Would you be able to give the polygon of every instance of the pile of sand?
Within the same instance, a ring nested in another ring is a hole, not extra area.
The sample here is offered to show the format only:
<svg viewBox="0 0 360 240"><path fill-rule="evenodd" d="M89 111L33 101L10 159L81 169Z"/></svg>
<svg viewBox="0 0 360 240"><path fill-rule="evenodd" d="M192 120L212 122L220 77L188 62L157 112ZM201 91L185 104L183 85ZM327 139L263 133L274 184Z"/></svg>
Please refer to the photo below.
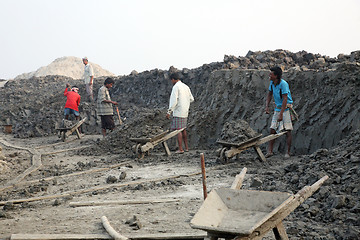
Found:
<svg viewBox="0 0 360 240"><path fill-rule="evenodd" d="M53 62L46 66L41 67L35 71L18 75L15 79L28 79L32 77L38 77L52 75L66 76L75 79L82 79L84 70L84 65L81 58L70 56L66 57L56 58ZM114 76L114 74L94 63L90 62L93 68L95 77L108 76Z"/></svg>

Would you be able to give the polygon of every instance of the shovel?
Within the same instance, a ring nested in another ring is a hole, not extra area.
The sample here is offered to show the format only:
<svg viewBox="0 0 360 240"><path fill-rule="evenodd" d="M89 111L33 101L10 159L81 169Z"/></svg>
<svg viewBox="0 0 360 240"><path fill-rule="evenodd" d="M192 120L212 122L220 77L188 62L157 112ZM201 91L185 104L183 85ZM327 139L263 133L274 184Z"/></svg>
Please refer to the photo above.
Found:
<svg viewBox="0 0 360 240"><path fill-rule="evenodd" d="M123 123L123 121L121 119L118 107L116 105L116 109L119 120L119 124L122 125Z"/></svg>

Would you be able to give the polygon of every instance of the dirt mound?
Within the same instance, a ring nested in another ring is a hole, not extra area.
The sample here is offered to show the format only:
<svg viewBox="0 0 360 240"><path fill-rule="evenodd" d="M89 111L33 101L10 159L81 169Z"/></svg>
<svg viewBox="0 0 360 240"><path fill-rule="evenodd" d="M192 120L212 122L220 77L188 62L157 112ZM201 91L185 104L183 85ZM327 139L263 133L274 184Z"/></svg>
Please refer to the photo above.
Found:
<svg viewBox="0 0 360 240"><path fill-rule="evenodd" d="M221 140L233 143L239 143L247 140L251 138L255 137L259 134L251 128L247 122L243 120L236 120L238 121L234 121L226 122L224 125L220 135L221 139Z"/></svg>
<svg viewBox="0 0 360 240"><path fill-rule="evenodd" d="M320 230L326 233L325 239L357 239L360 235L359 227L360 199L359 179L360 169L360 130L356 130L343 140L335 147L330 149L319 149L311 155L306 155L291 162L286 161L285 165L275 171L270 169L262 168L258 173L260 180L267 183L261 188L265 190L278 191L291 191L295 193L299 190L299 186L310 185L326 174L329 178L317 193L316 193L303 204L291 215L289 220L294 219L298 220L286 231L290 234L295 235L301 232L306 234L310 239L317 239L321 238L318 233L320 223L327 228Z"/></svg>
<svg viewBox="0 0 360 240"><path fill-rule="evenodd" d="M255 58L258 62L267 61L270 65L275 63L284 64L286 71L283 76L289 83L295 103L295 108L300 115L300 120L294 127L293 152L297 154L305 154L313 152L320 148L328 148L334 145L360 126L360 115L359 97L354 93L360 90L359 79L360 65L357 51L348 56L339 56L335 62L329 60L329 67L303 71L292 67L304 62L308 55L313 57L307 62L315 61L322 56L302 52L293 54L287 51L272 51L250 53L245 58L256 63ZM268 70L230 69L225 58L225 62L206 64L196 69L182 69L180 73L184 82L189 85L195 98L195 102L191 105L188 126L190 144L194 147L213 148L225 124L231 121L244 120L257 132L265 135L269 134L270 115L264 114L265 98L269 82L268 77ZM84 86L81 81L59 76L47 76L25 80L16 80L7 82L4 88L0 89L2 95L0 123L4 124L9 121L13 124L14 136L23 137L43 136L56 134L55 128L63 116L63 109L66 99L63 95L63 90L67 81L80 87L80 94L84 99L86 95ZM174 67L166 71L156 69L114 78L115 84L110 92L112 99L119 102L121 116L127 118L127 124L131 124L142 116L139 109L150 112L155 108L163 110L167 108L172 85L168 78L169 74L177 70ZM82 128L86 134L100 133L100 121L96 113L96 105L82 100L80 106L81 117L88 117ZM102 86L104 78L95 78L94 93ZM285 143L282 139L275 144L275 151L283 151ZM291 56L294 62L286 65L284 61L284 53L287 57ZM141 125L152 125L144 119ZM258 57L261 53L265 58Z"/></svg>
<svg viewBox="0 0 360 240"><path fill-rule="evenodd" d="M282 66L283 70L293 69L305 71L310 70L318 70L325 71L331 69L336 69L339 63L347 61L352 62L360 62L360 51L354 51L349 55L339 54L337 58L332 58L318 54L309 53L305 51L300 51L295 53L285 50L280 49L273 51L258 51L254 52L250 50L245 57L238 57L225 55L224 60L226 68L233 69L237 68L244 69L268 69L274 65L278 65Z"/></svg>
<svg viewBox="0 0 360 240"><path fill-rule="evenodd" d="M161 133L169 129L170 125L169 120L166 119L166 111L157 109L136 109L136 117L129 122L125 122L123 125L119 126L104 139L97 141L92 147L79 151L80 154L87 155L99 155L110 152L108 153L122 154L123 156L132 157L134 156L133 147L136 143L129 140L131 138L147 138L152 137ZM159 149L157 147L155 150Z"/></svg>
<svg viewBox="0 0 360 240"><path fill-rule="evenodd" d="M51 75L56 75L70 77L74 79L82 79L84 71L84 65L81 58L70 56L66 57L56 58L53 62L46 66L41 67L34 72L24 73L15 77L15 79L28 79L34 77L41 77ZM93 63L89 63L92 65L95 77L108 76L114 76L114 74L104 69L100 65Z"/></svg>

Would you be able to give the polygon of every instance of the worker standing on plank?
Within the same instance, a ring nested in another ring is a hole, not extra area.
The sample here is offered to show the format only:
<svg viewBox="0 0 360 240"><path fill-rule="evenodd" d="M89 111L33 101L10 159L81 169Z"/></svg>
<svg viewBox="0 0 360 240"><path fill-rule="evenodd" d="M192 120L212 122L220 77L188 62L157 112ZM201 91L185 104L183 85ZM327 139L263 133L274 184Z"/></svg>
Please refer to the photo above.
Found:
<svg viewBox="0 0 360 240"><path fill-rule="evenodd" d="M287 131L286 133L287 151L284 158L289 158L292 139L291 131L293 128L290 114L289 107L292 107L293 102L290 91L289 85L285 80L281 79L282 75L282 69L277 66L270 68L270 73L269 77L270 81L269 89L266 101L266 105L265 112L269 115L269 105L272 98L273 97L276 105L270 128L270 133L274 134L283 130ZM265 157L269 157L273 155L273 146L276 139L269 141L269 146L268 151Z"/></svg>
<svg viewBox="0 0 360 240"><path fill-rule="evenodd" d="M179 73L174 73L170 75L170 79L173 85L172 91L171 93L169 107L166 117L169 119L172 112L173 116L171 126L171 130L178 130L186 127L188 114L189 112L190 103L194 101L194 98L191 92L189 87L180 80ZM182 145L182 141L184 141L185 147L185 151L189 150L188 146L187 135L186 129L185 129L177 135L179 149L175 153L184 153Z"/></svg>
<svg viewBox="0 0 360 240"><path fill-rule="evenodd" d="M64 111L65 119L69 120L68 119L70 114L72 114L75 116L76 120L79 120L80 118L78 106L79 106L81 97L80 96L78 93L78 91L79 89L75 86L70 89L70 84L66 83L66 88L64 92L64 96L68 97L67 98Z"/></svg>
<svg viewBox="0 0 360 240"><path fill-rule="evenodd" d="M103 137L107 136L106 135L106 129L108 129L112 131L115 127L115 125L113 117L113 105L118 105L118 103L114 101L112 101L110 97L109 90L113 85L115 81L111 78L109 77L105 79L104 84L98 91L97 104L98 115L100 115L101 119L101 126Z"/></svg>

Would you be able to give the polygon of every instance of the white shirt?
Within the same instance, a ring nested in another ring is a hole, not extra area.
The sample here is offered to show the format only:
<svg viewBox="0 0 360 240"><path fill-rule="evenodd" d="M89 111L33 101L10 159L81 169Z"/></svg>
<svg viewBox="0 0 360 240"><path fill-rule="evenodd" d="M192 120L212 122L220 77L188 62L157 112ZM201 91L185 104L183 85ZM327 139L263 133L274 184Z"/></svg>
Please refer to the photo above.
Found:
<svg viewBox="0 0 360 240"><path fill-rule="evenodd" d="M84 70L84 80L85 84L89 84L91 79L91 76L94 76L93 69L92 67L89 63L85 65Z"/></svg>
<svg viewBox="0 0 360 240"><path fill-rule="evenodd" d="M179 80L173 87L171 93L169 107L168 112L170 115L172 111L174 117L179 117L184 118L188 117L189 107L190 107L190 103L194 101L194 98L190 90L190 88Z"/></svg>

